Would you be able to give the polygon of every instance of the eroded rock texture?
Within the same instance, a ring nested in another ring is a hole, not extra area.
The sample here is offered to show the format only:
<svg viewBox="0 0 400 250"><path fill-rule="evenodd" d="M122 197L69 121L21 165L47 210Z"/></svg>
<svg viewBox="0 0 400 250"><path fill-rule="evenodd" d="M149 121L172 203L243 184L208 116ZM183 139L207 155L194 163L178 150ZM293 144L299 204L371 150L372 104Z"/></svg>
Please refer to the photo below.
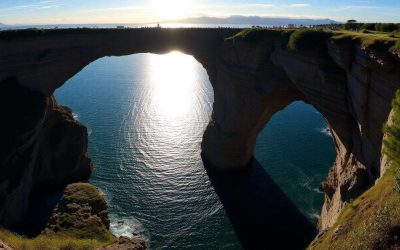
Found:
<svg viewBox="0 0 400 250"><path fill-rule="evenodd" d="M75 183L67 186L63 192L62 196L52 214L45 229L41 234L48 235L59 233L70 236L74 238L85 239L96 239L100 241L108 241L114 237L109 233L110 221L108 215L108 206L103 196L97 188L87 183Z"/></svg>
<svg viewBox="0 0 400 250"><path fill-rule="evenodd" d="M34 190L50 191L72 182L87 180L91 174L92 164L87 152L88 137L86 128L74 119L70 110L57 104L53 97L47 97L40 93L19 85L15 78L9 78L0 83L0 108L3 119L1 127L1 148L0 167L1 171L0 180L0 220L2 225L12 228L18 228L25 219L30 204L35 201L30 198Z"/></svg>
<svg viewBox="0 0 400 250"><path fill-rule="evenodd" d="M69 182L85 179L90 173L90 161L87 155L87 133L85 128L73 119L70 111L57 105L51 96L54 90L92 61L105 56L117 56L138 53L162 53L177 49L194 56L206 69L215 92L214 113L204 136L202 147L204 155L213 165L223 168L244 167L252 157L257 134L274 114L295 100L302 100L311 104L325 117L331 127L337 152L337 157L322 188L326 195L320 223L320 230L331 226L346 202L362 193L381 175L382 124L388 119L391 101L396 89L400 87L399 58L386 51L369 51L356 44L341 45L328 41L325 49L306 53L293 53L282 47L280 39L271 37L255 42L223 40L239 31L226 29L139 29L134 30L83 30L51 31L33 35L27 34L0 40L0 74L1 88L12 88L0 93L5 98L0 107L9 119L2 122L4 139L1 150L1 171L5 173L0 176L0 224L11 225L21 222L28 205L30 192L36 187L60 181ZM15 82L30 89L20 88L18 84L4 84L11 76ZM15 91L22 95L13 97Z"/></svg>
<svg viewBox="0 0 400 250"><path fill-rule="evenodd" d="M337 153L337 157L322 187L325 193L325 202L322 210L319 228L323 230L333 224L346 202L355 198L372 185L381 174L382 125L387 121L395 91L400 87L400 65L397 57L387 52L368 51L359 46L345 46L328 41L326 50L300 53L295 53L284 49L279 39L267 38L259 42L227 41L221 47L218 55L217 74L214 84L215 98L212 120L204 135L202 147L204 154L214 165L229 168L245 165L252 157L257 135L274 113L282 109L293 101L302 100L313 105L324 117L330 125Z"/></svg>

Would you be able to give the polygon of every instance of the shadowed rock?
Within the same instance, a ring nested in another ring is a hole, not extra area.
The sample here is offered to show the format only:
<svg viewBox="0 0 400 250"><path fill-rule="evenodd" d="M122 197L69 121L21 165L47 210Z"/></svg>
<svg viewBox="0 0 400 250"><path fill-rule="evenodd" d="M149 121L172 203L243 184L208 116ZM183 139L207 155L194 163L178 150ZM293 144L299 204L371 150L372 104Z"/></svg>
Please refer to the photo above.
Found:
<svg viewBox="0 0 400 250"><path fill-rule="evenodd" d="M20 84L44 96L46 105L34 102L24 104L37 106L35 117L27 118L28 130L32 134L17 134L26 136L26 142L36 143L38 130L34 126L44 127L43 122L47 123L46 107L51 106L51 98L47 100L57 88L91 62L105 56L118 56L139 53L164 53L175 49L194 56L208 72L215 94L212 118L203 138L202 147L203 153L212 164L219 168L243 168L251 160L257 135L274 114L295 100L302 100L314 106L325 118L330 126L337 153L337 157L322 187L326 194L319 227L325 229L333 224L345 203L358 196L375 182L381 175L382 126L387 120L391 110L390 103L400 85L400 73L399 58L388 51L373 51L357 43L341 44L328 39L314 51L295 52L287 50L283 36L262 36L253 41L237 40L223 40L239 31L234 29L152 29L100 30L71 30L43 31L36 33L13 33L9 36L0 35L0 82L12 76ZM42 161L35 166L38 150L27 146L20 149L17 159L24 171L16 173L18 185L8 189L9 182L0 182L0 204L13 204L0 208L0 223L8 220L18 224L24 216L8 216L9 214L23 215L28 206L24 200L31 191L34 173L48 167ZM78 148L85 148L86 139L74 141ZM11 159L8 150L0 160ZM10 210L17 204L24 204L16 211ZM85 161L85 149L78 157ZM15 124L19 124L21 120L15 119Z"/></svg>

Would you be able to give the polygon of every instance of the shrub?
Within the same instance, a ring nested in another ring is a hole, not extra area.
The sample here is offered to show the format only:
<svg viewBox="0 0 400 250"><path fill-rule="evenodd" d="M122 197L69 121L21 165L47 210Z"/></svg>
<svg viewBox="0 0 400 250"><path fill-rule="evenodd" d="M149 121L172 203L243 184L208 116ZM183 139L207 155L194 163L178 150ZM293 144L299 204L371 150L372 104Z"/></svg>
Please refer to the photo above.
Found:
<svg viewBox="0 0 400 250"><path fill-rule="evenodd" d="M377 24L371 23L367 23L363 24L360 28L364 30L373 30L374 32L375 28L375 25Z"/></svg>
<svg viewBox="0 0 400 250"><path fill-rule="evenodd" d="M399 28L397 24L392 23L388 23L386 24L382 24L381 29L381 31L386 32L392 32L398 30L398 28Z"/></svg>
<svg viewBox="0 0 400 250"><path fill-rule="evenodd" d="M386 137L383 143L384 145L383 150L387 157L395 163L395 165L400 166L400 91L397 91L395 98L392 102L393 112L392 125L384 125L384 132L386 133Z"/></svg>
<svg viewBox="0 0 400 250"><path fill-rule="evenodd" d="M257 42L270 37L279 37L282 31L283 30L268 29L256 28L253 28L249 29L245 29L241 31L235 35L229 38L226 39L229 40L241 40L251 42Z"/></svg>
<svg viewBox="0 0 400 250"><path fill-rule="evenodd" d="M317 30L301 29L294 32L293 32L289 39L288 46L289 49L295 51L307 51L313 49L319 48L319 49L327 47L326 46L326 40L333 34L321 30Z"/></svg>
<svg viewBox="0 0 400 250"><path fill-rule="evenodd" d="M291 35L293 34L294 30L284 30L281 34L282 42L282 46L284 46L286 48L290 39Z"/></svg>
<svg viewBox="0 0 400 250"><path fill-rule="evenodd" d="M368 34L371 33L373 33L367 29L363 29L359 31L362 33Z"/></svg>
<svg viewBox="0 0 400 250"><path fill-rule="evenodd" d="M391 23L377 23L375 26L375 30L383 32L391 32L395 31L399 29L399 24Z"/></svg>
<svg viewBox="0 0 400 250"><path fill-rule="evenodd" d="M400 54L400 39L399 42L398 40L394 46L393 46L391 50L392 50L392 52L399 54Z"/></svg>

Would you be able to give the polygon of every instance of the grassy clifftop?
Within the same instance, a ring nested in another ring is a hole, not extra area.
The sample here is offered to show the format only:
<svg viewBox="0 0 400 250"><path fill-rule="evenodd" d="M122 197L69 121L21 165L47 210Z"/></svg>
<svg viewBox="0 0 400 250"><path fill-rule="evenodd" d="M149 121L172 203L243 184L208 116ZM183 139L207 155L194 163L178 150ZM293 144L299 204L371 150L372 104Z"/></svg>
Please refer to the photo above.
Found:
<svg viewBox="0 0 400 250"><path fill-rule="evenodd" d="M314 49L324 47L328 39L334 43L351 44L358 44L367 49L376 50L383 50L398 54L400 53L400 33L366 32L335 31L303 29L271 29L253 28L251 29L246 29L227 39L228 40L236 41L257 42L273 37L282 39L283 46L293 51L305 51Z"/></svg>

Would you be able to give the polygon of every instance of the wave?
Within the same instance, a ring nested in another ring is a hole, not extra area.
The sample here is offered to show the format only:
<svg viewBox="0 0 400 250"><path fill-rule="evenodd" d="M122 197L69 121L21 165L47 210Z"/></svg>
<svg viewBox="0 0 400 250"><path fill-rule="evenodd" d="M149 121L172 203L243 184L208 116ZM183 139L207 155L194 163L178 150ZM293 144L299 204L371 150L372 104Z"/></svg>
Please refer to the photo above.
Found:
<svg viewBox="0 0 400 250"><path fill-rule="evenodd" d="M331 128L328 126L324 128L321 130L322 133L328 136L332 137Z"/></svg>
<svg viewBox="0 0 400 250"><path fill-rule="evenodd" d="M313 213L308 213L308 215L310 218L317 219L319 220L320 218L320 214L315 212Z"/></svg>
<svg viewBox="0 0 400 250"><path fill-rule="evenodd" d="M313 184L314 178L310 177L305 174L304 173L305 179L305 180L301 185L310 191L312 191L316 193L323 194L323 193L319 188L314 186L313 188Z"/></svg>
<svg viewBox="0 0 400 250"><path fill-rule="evenodd" d="M74 119L77 120L79 120L79 115L78 114L73 112L72 114Z"/></svg>
<svg viewBox="0 0 400 250"><path fill-rule="evenodd" d="M133 217L122 217L118 215L116 215L110 214L110 231L117 237L123 236L132 237L137 237L142 239L148 244L146 245L150 245L150 234L146 228L144 227L140 221Z"/></svg>

